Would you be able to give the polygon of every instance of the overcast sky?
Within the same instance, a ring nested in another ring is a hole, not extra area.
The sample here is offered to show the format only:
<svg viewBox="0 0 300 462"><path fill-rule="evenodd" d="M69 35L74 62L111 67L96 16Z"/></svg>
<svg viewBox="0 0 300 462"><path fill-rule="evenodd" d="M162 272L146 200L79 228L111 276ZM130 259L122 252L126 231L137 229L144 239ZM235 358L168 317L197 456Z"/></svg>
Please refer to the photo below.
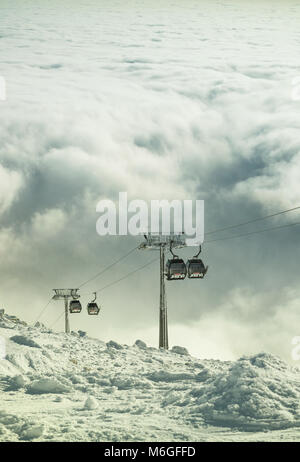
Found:
<svg viewBox="0 0 300 462"><path fill-rule="evenodd" d="M0 306L29 322L33 322L50 297L52 287L78 285L138 244L139 239L131 237L99 237L96 232L96 203L103 198L116 200L120 191L127 191L130 199L205 199L205 229L209 231L288 208L300 205L300 102L292 82L299 76L300 6L298 1L153 1L80 0L74 2L0 0L0 75L6 79L7 99L0 104ZM239 239L206 244L203 249L203 259L210 267L205 280L167 283L171 345L182 344L197 356L230 359L264 350L290 358L292 337L300 336L299 227ZM159 268L157 262L100 294L102 313L96 320L85 313L71 318L71 328L87 330L91 336L132 344L138 337L157 347L158 335ZM156 254L137 251L120 264L84 288L82 300L84 307L93 292L154 258ZM216 236L220 237L300 220L300 213L294 213ZM62 311L62 302L52 302L40 320L50 326ZM179 253L185 257L194 253L190 250ZM62 318L54 327L63 330Z"/></svg>

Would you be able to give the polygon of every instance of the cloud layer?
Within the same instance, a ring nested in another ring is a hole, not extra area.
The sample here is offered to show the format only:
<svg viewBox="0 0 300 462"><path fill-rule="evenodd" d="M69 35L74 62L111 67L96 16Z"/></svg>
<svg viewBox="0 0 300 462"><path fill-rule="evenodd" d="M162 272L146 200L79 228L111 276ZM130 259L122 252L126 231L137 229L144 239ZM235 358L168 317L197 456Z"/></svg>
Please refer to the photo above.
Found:
<svg viewBox="0 0 300 462"><path fill-rule="evenodd" d="M7 100L0 103L0 204L1 304L29 321L34 320L55 286L79 284L137 244L134 238L99 238L96 233L96 204L100 198L116 199L119 191L127 191L132 199L206 199L206 231L300 204L300 175L299 102L292 99L292 82L299 73L298 61L300 8L296 1L278 2L175 2L110 2L13 2L3 1L0 6L1 52L0 74L7 79ZM206 245L203 257L211 265L207 279L200 284L187 280L180 286L168 286L171 343L184 343L199 355L236 356L241 352L267 348L288 357L287 339L296 334L294 307L298 298L299 233L297 228L249 238ZM153 265L103 293L103 319L96 326L85 317L74 319L73 327L86 329L94 335L107 339L115 333L125 341L143 333L155 345L158 301L158 267ZM152 255L141 253L132 256L85 290L91 292L151 259ZM54 321L62 308L54 303L45 315L44 322ZM271 222L275 224L288 221L287 217ZM295 213L289 220L298 221Z"/></svg>

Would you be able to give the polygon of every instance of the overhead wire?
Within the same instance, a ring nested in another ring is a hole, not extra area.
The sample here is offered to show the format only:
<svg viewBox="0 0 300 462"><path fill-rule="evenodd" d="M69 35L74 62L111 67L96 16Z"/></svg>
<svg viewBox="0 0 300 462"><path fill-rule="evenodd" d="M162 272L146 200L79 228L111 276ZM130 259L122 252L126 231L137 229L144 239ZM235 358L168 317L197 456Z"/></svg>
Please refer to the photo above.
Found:
<svg viewBox="0 0 300 462"><path fill-rule="evenodd" d="M101 275L120 262L130 255L132 253L139 247L137 246L136 246L124 255L117 260L112 263L99 272L95 275L89 279L85 281L85 282L78 286L79 289L88 283L99 277Z"/></svg>
<svg viewBox="0 0 300 462"><path fill-rule="evenodd" d="M222 232L227 230L232 229L254 223L256 222L265 220L271 218L300 209L300 206L299 206L291 208L268 215L262 217L258 217L254 219L244 222L238 224L232 225L218 229L211 231L209 231L204 234L208 235L215 234L215 233Z"/></svg>
<svg viewBox="0 0 300 462"><path fill-rule="evenodd" d="M115 284L122 281L131 275L134 274L139 271L150 265L156 261L158 261L159 257L155 257L157 258L153 259L145 264L128 273L122 277L115 281L113 281L110 283L93 292L98 294L98 293Z"/></svg>
<svg viewBox="0 0 300 462"><path fill-rule="evenodd" d="M291 223L274 227L268 228L263 229L237 235L225 237L223 238L218 238L206 241L203 242L206 243L210 243L219 241L230 240L238 238L266 232L294 226L300 225L300 222L294 222L296 223Z"/></svg>
<svg viewBox="0 0 300 462"><path fill-rule="evenodd" d="M54 322L54 324L53 322L50 326L50 329L52 329L57 322L62 318L65 313L66 312L62 312Z"/></svg>
<svg viewBox="0 0 300 462"><path fill-rule="evenodd" d="M43 307L35 321L34 324L36 324L40 318L41 318L43 314L46 310L47 308L50 304L52 300L52 296L44 307Z"/></svg>

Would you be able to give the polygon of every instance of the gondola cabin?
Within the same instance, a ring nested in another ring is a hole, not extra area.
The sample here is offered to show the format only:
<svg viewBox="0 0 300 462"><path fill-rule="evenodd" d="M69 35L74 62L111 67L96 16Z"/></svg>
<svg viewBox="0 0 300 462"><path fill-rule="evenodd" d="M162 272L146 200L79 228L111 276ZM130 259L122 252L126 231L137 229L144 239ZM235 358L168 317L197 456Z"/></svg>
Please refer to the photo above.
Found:
<svg viewBox="0 0 300 462"><path fill-rule="evenodd" d="M166 276L167 280L184 280L186 276L187 272L187 269L184 260L183 260L179 258L175 258L173 259L169 259L166 264Z"/></svg>
<svg viewBox="0 0 300 462"><path fill-rule="evenodd" d="M195 258L188 260L187 265L187 272L188 278L193 279L199 279L199 278L203 279L208 269L208 267L204 265L204 264L201 259Z"/></svg>
<svg viewBox="0 0 300 462"><path fill-rule="evenodd" d="M100 311L100 309L97 304L98 303L92 302L90 303L88 303L87 308L88 314L91 315L98 315Z"/></svg>
<svg viewBox="0 0 300 462"><path fill-rule="evenodd" d="M71 314L77 313L80 313L82 309L81 303L77 300L72 300L70 301L69 310Z"/></svg>

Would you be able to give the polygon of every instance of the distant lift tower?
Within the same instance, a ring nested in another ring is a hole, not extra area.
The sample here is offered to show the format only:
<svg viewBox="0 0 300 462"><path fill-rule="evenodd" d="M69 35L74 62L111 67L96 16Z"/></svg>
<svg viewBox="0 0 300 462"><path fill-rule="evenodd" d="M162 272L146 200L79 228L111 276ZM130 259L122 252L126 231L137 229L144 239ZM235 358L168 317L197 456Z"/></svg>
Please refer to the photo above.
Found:
<svg viewBox="0 0 300 462"><path fill-rule="evenodd" d="M184 247L185 245L185 238L183 234L175 234L165 235L158 233L149 233L144 235L145 240L139 247L139 249L154 250L160 250L160 293L159 316L159 348L169 349L168 334L167 304L165 285L165 256L166 248L170 248L172 245L172 249Z"/></svg>
<svg viewBox="0 0 300 462"><path fill-rule="evenodd" d="M77 293L79 289L53 289L55 293L54 297L53 295L53 300L64 300L65 314L65 331L66 333L70 333L69 313L68 306L68 301L71 297L74 301L74 299L77 299L81 296Z"/></svg>

